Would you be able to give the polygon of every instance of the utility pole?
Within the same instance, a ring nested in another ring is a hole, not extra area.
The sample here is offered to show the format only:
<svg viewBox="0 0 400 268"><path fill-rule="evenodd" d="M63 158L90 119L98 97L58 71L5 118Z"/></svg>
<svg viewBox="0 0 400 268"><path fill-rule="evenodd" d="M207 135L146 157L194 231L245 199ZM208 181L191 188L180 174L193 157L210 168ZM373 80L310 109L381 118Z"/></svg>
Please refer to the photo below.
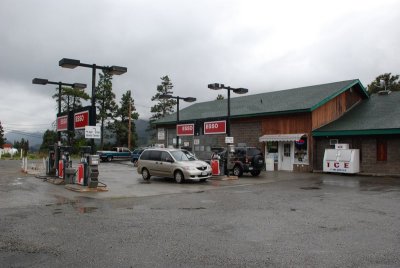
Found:
<svg viewBox="0 0 400 268"><path fill-rule="evenodd" d="M128 149L131 149L131 107L132 105L131 100L131 96L129 99L128 119Z"/></svg>

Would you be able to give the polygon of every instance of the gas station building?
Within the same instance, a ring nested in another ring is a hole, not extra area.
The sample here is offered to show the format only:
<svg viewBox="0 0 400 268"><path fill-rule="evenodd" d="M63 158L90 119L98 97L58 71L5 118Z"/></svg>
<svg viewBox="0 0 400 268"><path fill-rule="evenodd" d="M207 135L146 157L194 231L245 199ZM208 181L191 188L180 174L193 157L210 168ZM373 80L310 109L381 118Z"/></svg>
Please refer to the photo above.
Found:
<svg viewBox="0 0 400 268"><path fill-rule="evenodd" d="M231 133L234 144L262 148L266 160L273 161L273 170L304 172L318 171L323 169L323 158L325 149L331 149L338 143L346 143L351 148L360 150L360 169L361 173L382 174L400 174L400 120L400 110L397 106L400 102L400 92L386 92L370 96L358 79L350 80L250 95L250 94L230 99L231 113L230 119ZM179 111L179 129L177 125L177 117L176 113L164 117L156 121L158 143L167 146L175 146L177 130L180 134L180 146L193 151L199 159L209 160L213 149L226 146L224 126L227 115L227 99L192 104ZM186 133L181 128L192 130Z"/></svg>

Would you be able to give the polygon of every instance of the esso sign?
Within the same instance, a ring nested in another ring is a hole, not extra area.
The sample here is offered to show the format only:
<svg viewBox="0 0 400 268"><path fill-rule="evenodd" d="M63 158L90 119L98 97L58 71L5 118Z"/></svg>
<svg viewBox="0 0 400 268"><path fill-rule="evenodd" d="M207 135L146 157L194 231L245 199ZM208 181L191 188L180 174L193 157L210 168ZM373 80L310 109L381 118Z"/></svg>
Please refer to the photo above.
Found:
<svg viewBox="0 0 400 268"><path fill-rule="evenodd" d="M204 125L204 134L225 134L226 132L226 121L212 121L210 122L205 122Z"/></svg>
<svg viewBox="0 0 400 268"><path fill-rule="evenodd" d="M63 116L57 117L57 131L64 131L68 130L68 116L67 115Z"/></svg>
<svg viewBox="0 0 400 268"><path fill-rule="evenodd" d="M177 134L179 136L193 136L194 134L194 124L181 124L176 126Z"/></svg>
<svg viewBox="0 0 400 268"><path fill-rule="evenodd" d="M84 127L89 125L89 111L82 111L84 112L75 113L74 116L74 129L82 129L86 128Z"/></svg>

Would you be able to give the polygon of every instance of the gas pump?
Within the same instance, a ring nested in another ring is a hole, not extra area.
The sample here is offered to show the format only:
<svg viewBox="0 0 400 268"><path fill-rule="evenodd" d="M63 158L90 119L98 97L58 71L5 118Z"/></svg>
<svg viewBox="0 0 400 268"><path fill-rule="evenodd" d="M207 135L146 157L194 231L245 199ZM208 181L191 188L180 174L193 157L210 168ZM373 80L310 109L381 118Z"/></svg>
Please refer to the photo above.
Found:
<svg viewBox="0 0 400 268"><path fill-rule="evenodd" d="M234 161L233 161L235 157L234 156L235 149L233 144L230 144L228 145L227 156L226 166L227 170L227 174L229 177L229 170L232 170L234 166Z"/></svg>
<svg viewBox="0 0 400 268"><path fill-rule="evenodd" d="M77 184L84 185L82 186L87 186L90 188L97 188L98 184L98 180L99 172L98 168L99 160L99 156L97 155L92 155L90 154L91 150L91 146L85 146L81 147L81 161L78 165L77 176Z"/></svg>
<svg viewBox="0 0 400 268"><path fill-rule="evenodd" d="M70 150L70 146L61 146L58 148L60 151L60 158L58 162L58 177L65 180L66 176L66 169L71 167L72 165L72 161L70 161L70 156L69 152Z"/></svg>
<svg viewBox="0 0 400 268"><path fill-rule="evenodd" d="M54 148L54 144L53 146L49 146L49 150L48 157L46 165L46 175L50 175L52 176L56 175L55 162L56 156Z"/></svg>

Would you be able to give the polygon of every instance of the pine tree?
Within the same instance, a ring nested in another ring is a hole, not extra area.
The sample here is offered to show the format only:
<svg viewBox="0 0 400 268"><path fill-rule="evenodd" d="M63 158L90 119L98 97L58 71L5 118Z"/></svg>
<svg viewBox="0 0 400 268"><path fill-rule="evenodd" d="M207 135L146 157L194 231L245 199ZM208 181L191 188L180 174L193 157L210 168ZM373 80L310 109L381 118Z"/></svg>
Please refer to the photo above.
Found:
<svg viewBox="0 0 400 268"><path fill-rule="evenodd" d="M6 140L4 136L4 131L3 127L1 123L1 120L0 122L0 147L4 147L3 146Z"/></svg>
<svg viewBox="0 0 400 268"><path fill-rule="evenodd" d="M385 90L396 91L400 91L400 86L399 75L393 75L390 73L384 73L386 74L382 74L375 78L375 80L371 82L371 84L367 86L369 95L370 94L374 94L378 92L387 89ZM381 84L381 81L384 81L384 84Z"/></svg>
<svg viewBox="0 0 400 268"><path fill-rule="evenodd" d="M82 107L82 100L86 100L90 99L89 95L81 89L77 89L69 87L62 87L61 92L61 112L73 111L74 110ZM67 131L66 133L68 145L73 146L76 142L76 138L75 131ZM58 111L58 89L57 87L56 92L52 97L57 101L57 113Z"/></svg>
<svg viewBox="0 0 400 268"><path fill-rule="evenodd" d="M129 131L129 115L131 119L131 136L130 134L131 140L131 147L136 147L137 139L136 127L134 121L138 119L139 115L136 110L130 89L121 97L120 106L115 115L114 128L116 136L118 146L128 146L129 142L128 143ZM130 113L129 112L129 106L131 106Z"/></svg>
<svg viewBox="0 0 400 268"><path fill-rule="evenodd" d="M57 142L57 132L53 130L46 130L44 134L43 133L43 138L42 143L39 150L43 152L47 152L48 151L50 146Z"/></svg>
<svg viewBox="0 0 400 268"><path fill-rule="evenodd" d="M157 120L165 116L174 112L174 107L178 102L174 99L159 99L159 96L165 94L173 94L172 87L173 89L173 84L167 74L166 76L159 78L162 80L161 85L157 85L157 93L150 99L158 103L151 107L151 111L152 115L150 119L148 131L152 132L150 134L153 139L155 138L155 131L154 127L152 123Z"/></svg>
<svg viewBox="0 0 400 268"><path fill-rule="evenodd" d="M96 90L96 97L97 111L98 109L97 116L97 122L100 122L101 128L100 148L103 149L104 145L104 128L106 127L111 128L110 124L114 117L117 112L118 106L115 101L115 95L112 91L112 75L106 71L103 70L103 72L99 74L100 80L99 78L98 86Z"/></svg>

